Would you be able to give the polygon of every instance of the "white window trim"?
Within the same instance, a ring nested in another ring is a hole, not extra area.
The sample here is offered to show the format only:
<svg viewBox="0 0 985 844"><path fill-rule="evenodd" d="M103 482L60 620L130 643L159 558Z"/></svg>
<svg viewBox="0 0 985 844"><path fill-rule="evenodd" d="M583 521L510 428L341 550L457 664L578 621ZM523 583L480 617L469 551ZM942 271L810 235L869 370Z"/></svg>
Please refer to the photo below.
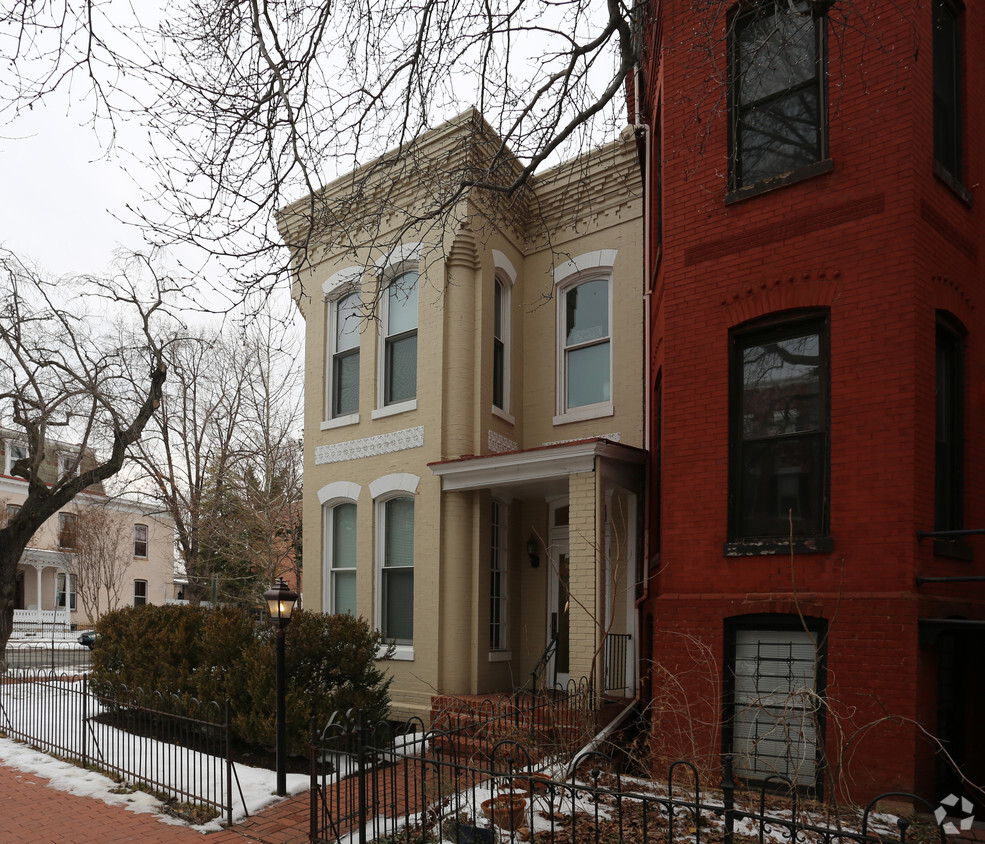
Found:
<svg viewBox="0 0 985 844"><path fill-rule="evenodd" d="M79 474L81 461L78 461L78 456L75 452L59 451L57 460L58 462L58 472L61 477L64 473L68 477L74 477ZM70 473L66 474L64 470L63 463L72 462L72 467Z"/></svg>
<svg viewBox="0 0 985 844"><path fill-rule="evenodd" d="M12 449L15 447L19 447L28 452L28 447L26 443L22 441L14 439L8 439L5 443L5 475L11 475L13 460Z"/></svg>
<svg viewBox="0 0 985 844"><path fill-rule="evenodd" d="M360 418L358 413L337 417L333 419L322 421L320 424L320 430L329 430L343 427L351 425L358 424ZM330 397L326 388L327 401L330 401Z"/></svg>
<svg viewBox="0 0 985 844"><path fill-rule="evenodd" d="M600 264L585 271L577 271L575 267L581 267L585 256L580 256L561 265L569 270L559 277L561 266L555 272L556 298L556 413L552 421L554 425L559 425L614 415L613 395L614 391L613 373L615 348L613 302L614 292L614 278L611 265ZM607 284L608 304L608 328L610 400L568 409L567 405L566 382L566 301L568 292L581 285L595 280L605 280ZM585 253L589 256L607 256L611 253L611 260L615 259L615 250L601 250L597 253Z"/></svg>
<svg viewBox="0 0 985 844"><path fill-rule="evenodd" d="M137 584L141 582L144 586L143 604L139 605L141 606L147 605L150 603L148 595L148 581L145 579L134 579L133 584L133 606L139 606L136 602L137 596Z"/></svg>
<svg viewBox="0 0 985 844"><path fill-rule="evenodd" d="M338 481L326 485L319 489L317 493L318 500L320 505L346 500L357 502L361 491L361 486L355 483L346 481Z"/></svg>
<svg viewBox="0 0 985 844"><path fill-rule="evenodd" d="M142 523L134 523L133 548L133 555L134 559L148 559L149 555L150 546L149 525ZM137 528L142 526L145 530L145 537L144 541L145 549L145 553L141 555L136 553L137 537Z"/></svg>
<svg viewBox="0 0 985 844"><path fill-rule="evenodd" d="M403 497L415 497L420 477L407 473L397 473L380 477L369 484L373 499L374 513L374 623L376 630L382 630L382 606L383 588L382 584L383 556L385 549L385 503L391 499ZM414 661L414 644L394 644L391 659L395 660ZM378 656L383 656L390 647L389 643L377 650ZM413 539L416 546L416 523L417 515L415 502L415 535ZM416 547L415 549L415 588L416 586ZM412 601L416 598L416 589Z"/></svg>
<svg viewBox="0 0 985 844"><path fill-rule="evenodd" d="M334 389L334 363L339 303L354 293L358 293L359 289L358 285L349 279L354 273L348 273L342 280L335 283L331 293L326 296L324 387L323 421L320 426L322 430L356 423L360 420L358 412L333 417L332 412ZM360 370L362 366L361 331L356 353L360 356ZM332 279L345 274L344 270L335 274ZM361 273L356 267L348 269ZM327 286L329 282L322 286Z"/></svg>
<svg viewBox="0 0 985 844"><path fill-rule="evenodd" d="M417 398L403 402L379 407L371 412L371 419L375 420L380 418L384 418L417 409Z"/></svg>
<svg viewBox="0 0 985 844"><path fill-rule="evenodd" d="M336 507L345 504L351 504L356 506L356 516L358 525L358 504L354 498L342 497L331 497L321 503L322 525L322 613L327 614L334 614L333 572L341 569L336 569L332 555L333 541L333 526L332 515ZM339 482L327 486L332 487L356 487L358 497L359 485L344 482ZM351 569L354 573L358 573L358 545L356 565ZM358 589L357 587L356 604L358 609Z"/></svg>
<svg viewBox="0 0 985 844"><path fill-rule="evenodd" d="M418 265L414 260L420 252L420 244L406 244L407 247L416 247L410 250L409 256L389 263L381 273L378 313L379 317L377 339L376 407L371 413L372 420L416 409L419 380L415 376L415 398L388 405L385 402L386 390L386 344L389 327L389 288L391 284L405 274L411 272L417 273L417 286L418 310L415 329L417 341L418 364L420 360L420 292L421 276ZM398 247L393 254L399 254L402 250Z"/></svg>
<svg viewBox="0 0 985 844"><path fill-rule="evenodd" d="M503 408L492 404L492 410L493 414L512 422L514 417L510 414L511 404L511 379L512 313L512 282L505 273L497 272L494 281L494 309L495 307L495 289L499 287L502 291L502 309L503 377Z"/></svg>

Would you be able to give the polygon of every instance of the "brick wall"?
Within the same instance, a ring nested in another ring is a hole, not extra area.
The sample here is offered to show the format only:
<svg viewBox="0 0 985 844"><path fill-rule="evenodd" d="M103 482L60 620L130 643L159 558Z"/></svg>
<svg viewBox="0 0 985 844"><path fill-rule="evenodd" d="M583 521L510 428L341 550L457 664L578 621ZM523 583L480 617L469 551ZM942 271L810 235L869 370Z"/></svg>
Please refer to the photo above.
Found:
<svg viewBox="0 0 985 844"><path fill-rule="evenodd" d="M965 525L985 528L984 454L985 344L979 311L985 306L985 219L979 198L970 207L933 172L930 8L925 4L875 2L877 27L828 31L830 172L737 201L727 202L728 155L724 79L724 13L709 30L684 0L663 4L662 47L647 53L646 116L660 132L663 239L651 311L652 367L662 375L662 418L650 425L659 435L659 557L650 592L655 626L653 649L654 750L717 765L721 748L724 618L747 613L796 612L798 606L829 621L827 764L852 783L857 800L881 790L928 788L929 744L914 723L935 724L936 658L918 643L918 595L967 596L964 617L985 618L985 590L979 585L915 587L916 574L985 574L985 542L969 539L975 558L970 564L934 556L930 540L917 541L916 532L934 527L935 323L938 310L951 313L965 328ZM751 320L801 307L827 310L830 330L830 553L737 557L722 553L728 527L729 453L729 331ZM985 83L985 60L980 52L966 57L965 185L977 185L985 174L985 103L975 94ZM983 10L967 8L964 15L966 44L981 44L985 34Z"/></svg>

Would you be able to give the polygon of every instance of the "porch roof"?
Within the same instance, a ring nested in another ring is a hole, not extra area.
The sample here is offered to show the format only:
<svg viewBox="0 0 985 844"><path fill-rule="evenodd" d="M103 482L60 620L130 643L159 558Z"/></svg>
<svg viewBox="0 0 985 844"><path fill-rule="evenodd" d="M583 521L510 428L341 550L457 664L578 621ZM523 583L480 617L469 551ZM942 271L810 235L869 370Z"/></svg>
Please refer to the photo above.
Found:
<svg viewBox="0 0 985 844"><path fill-rule="evenodd" d="M52 550L29 547L24 550L18 562L19 565L29 565L36 568L52 566L67 569L70 564L70 555L64 552Z"/></svg>
<svg viewBox="0 0 985 844"><path fill-rule="evenodd" d="M573 474L595 470L596 458L601 458L606 465L614 469L618 480L631 489L647 456L643 450L600 437L596 437L512 451L481 455L470 455L429 463L430 470L441 479L443 491L472 490L518 485L525 485L562 480Z"/></svg>

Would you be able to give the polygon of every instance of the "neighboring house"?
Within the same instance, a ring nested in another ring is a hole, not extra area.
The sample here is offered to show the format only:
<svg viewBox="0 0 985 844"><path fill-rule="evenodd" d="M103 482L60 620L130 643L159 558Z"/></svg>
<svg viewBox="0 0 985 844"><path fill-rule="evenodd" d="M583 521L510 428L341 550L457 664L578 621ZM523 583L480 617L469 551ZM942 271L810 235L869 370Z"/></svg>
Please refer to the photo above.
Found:
<svg viewBox="0 0 985 844"><path fill-rule="evenodd" d="M634 610L644 485L643 422L640 382L643 359L641 209L635 145L619 142L535 178L521 199L504 209L478 190L465 191L453 216L460 222L436 234L414 230L411 215L428 207L427 180L451 177L466 158L500 142L473 110L425 135L391 167L376 164L325 187L314 199L339 213L339 229L317 234L297 258L296 299L306 321L304 554L306 607L365 617L396 646L391 662L393 710L399 716L426 714L435 695L507 691L525 684L553 638L558 645L544 675L549 682L591 678L596 689L632 698L636 688L634 649L638 642ZM284 241L297 247L308 239L308 199L279 213ZM339 211L332 202L365 176L364 204ZM374 205L375 192L397 198L396 209Z"/></svg>
<svg viewBox="0 0 985 844"><path fill-rule="evenodd" d="M657 753L694 759L714 771L723 752L734 754L739 777L757 783L776 773L804 787L858 800L893 790L916 791L935 804L948 792L969 793L944 751L972 783L985 784L985 457L985 269L985 50L985 8L969 2L875 3L864 19L852 4L749 1L708 19L689 2L664 0L647 22L635 118L647 175L648 274L651 278L648 440L652 456L648 598L641 607L653 635L643 648Z"/></svg>
<svg viewBox="0 0 985 844"><path fill-rule="evenodd" d="M35 631L89 626L97 621L87 613L79 581L86 576L85 566L76 559L79 546L92 532L79 522L96 513L104 532L113 531L119 538L112 561L98 558L98 552L110 557L105 541L94 557L93 566L118 578L111 600L104 596L99 609L104 612L114 599L118 606L162 604L175 596L173 522L141 505L138 500L106 496L100 485L87 490L37 531L17 564L14 631ZM13 462L27 452L16 431L1 429L0 442L0 518L7 519L27 498L27 481L9 474ZM88 468L91 458L71 444L50 441L41 474L52 482L58 473L77 472L80 467Z"/></svg>

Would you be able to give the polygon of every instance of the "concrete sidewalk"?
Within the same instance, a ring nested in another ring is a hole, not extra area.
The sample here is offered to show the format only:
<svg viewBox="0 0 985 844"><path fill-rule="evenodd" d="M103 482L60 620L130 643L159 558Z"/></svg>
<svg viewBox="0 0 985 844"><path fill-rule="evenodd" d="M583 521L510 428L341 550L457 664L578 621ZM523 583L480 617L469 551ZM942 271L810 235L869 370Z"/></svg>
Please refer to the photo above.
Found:
<svg viewBox="0 0 985 844"><path fill-rule="evenodd" d="M151 814L131 812L122 806L110 805L96 798L79 796L52 787L45 778L36 774L0 765L0 840L5 844L52 844L56 842L68 844L123 844L128 841L143 844L243 844L248 841L266 844L301 844L308 841L309 798L307 793L288 798L229 829L204 835L185 825L169 822Z"/></svg>

